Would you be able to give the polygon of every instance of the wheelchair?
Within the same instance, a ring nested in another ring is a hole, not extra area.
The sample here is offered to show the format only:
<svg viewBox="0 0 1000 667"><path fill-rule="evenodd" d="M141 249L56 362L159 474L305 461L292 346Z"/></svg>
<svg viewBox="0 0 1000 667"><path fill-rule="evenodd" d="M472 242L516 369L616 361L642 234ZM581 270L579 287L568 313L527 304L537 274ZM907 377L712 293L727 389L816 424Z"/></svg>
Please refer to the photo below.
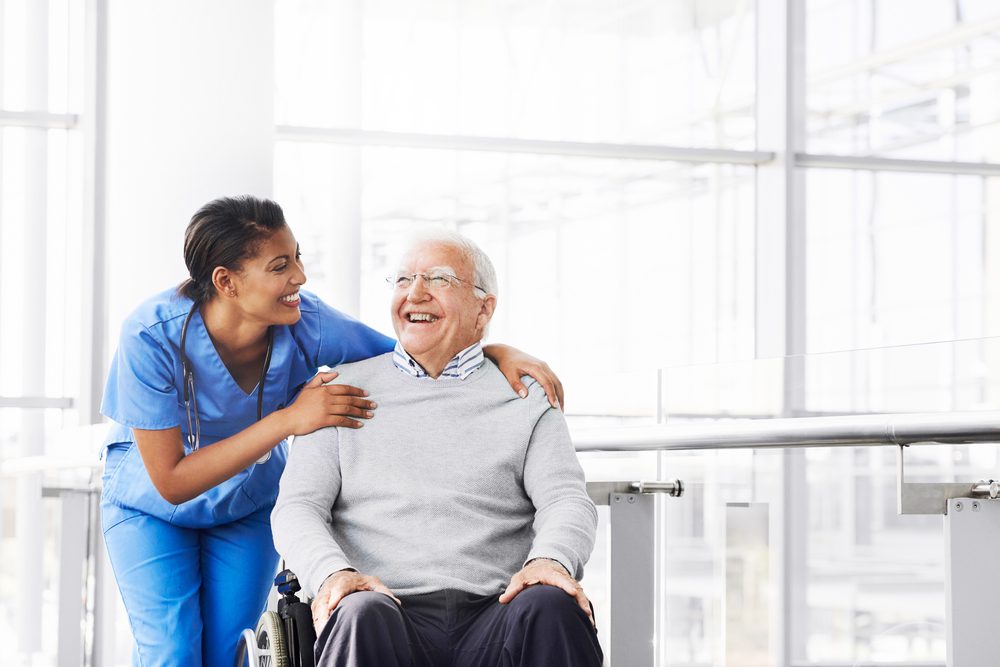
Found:
<svg viewBox="0 0 1000 667"><path fill-rule="evenodd" d="M237 645L236 667L314 667L314 646L316 639L310 606L296 595L301 589L298 579L291 570L285 569L276 576L274 584L281 596L277 605L277 611L266 610L258 621L255 631L248 628L243 631Z"/></svg>

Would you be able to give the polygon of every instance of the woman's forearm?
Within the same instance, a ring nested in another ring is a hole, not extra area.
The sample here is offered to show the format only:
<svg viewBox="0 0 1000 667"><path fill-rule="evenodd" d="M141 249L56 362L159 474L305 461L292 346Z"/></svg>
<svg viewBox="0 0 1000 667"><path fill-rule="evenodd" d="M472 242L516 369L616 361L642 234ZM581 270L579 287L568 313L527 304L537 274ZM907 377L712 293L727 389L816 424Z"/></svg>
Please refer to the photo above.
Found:
<svg viewBox="0 0 1000 667"><path fill-rule="evenodd" d="M235 434L185 455L182 446L180 428L163 431L140 431L136 433L136 441L152 482L163 498L172 504L181 504L230 479L253 463L290 435L291 431L283 410L279 410Z"/></svg>

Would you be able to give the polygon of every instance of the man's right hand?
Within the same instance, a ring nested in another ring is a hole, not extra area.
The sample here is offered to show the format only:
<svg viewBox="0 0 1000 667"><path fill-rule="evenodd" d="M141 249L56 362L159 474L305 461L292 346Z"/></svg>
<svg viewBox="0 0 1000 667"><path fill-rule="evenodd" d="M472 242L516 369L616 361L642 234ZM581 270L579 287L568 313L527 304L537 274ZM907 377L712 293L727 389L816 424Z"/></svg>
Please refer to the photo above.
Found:
<svg viewBox="0 0 1000 667"><path fill-rule="evenodd" d="M317 636L321 633L322 629L334 610L344 597L352 593L362 591L371 591L383 593L393 599L399 606L402 602L376 577L349 570L342 570L331 575L324 581L311 605L313 622Z"/></svg>

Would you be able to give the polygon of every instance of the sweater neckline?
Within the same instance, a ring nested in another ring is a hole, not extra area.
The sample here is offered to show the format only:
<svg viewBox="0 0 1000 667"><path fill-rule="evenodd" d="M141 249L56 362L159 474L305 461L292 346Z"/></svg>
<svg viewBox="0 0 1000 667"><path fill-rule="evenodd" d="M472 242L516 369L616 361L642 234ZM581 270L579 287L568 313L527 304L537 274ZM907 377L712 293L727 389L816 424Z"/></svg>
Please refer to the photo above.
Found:
<svg viewBox="0 0 1000 667"><path fill-rule="evenodd" d="M396 366L392 358L391 352L386 355L385 360L392 372L400 383L427 388L431 390L453 387L467 386L477 382L487 375L490 368L498 368L488 357L479 368L464 379L447 377L432 378L428 376L416 377L408 374Z"/></svg>

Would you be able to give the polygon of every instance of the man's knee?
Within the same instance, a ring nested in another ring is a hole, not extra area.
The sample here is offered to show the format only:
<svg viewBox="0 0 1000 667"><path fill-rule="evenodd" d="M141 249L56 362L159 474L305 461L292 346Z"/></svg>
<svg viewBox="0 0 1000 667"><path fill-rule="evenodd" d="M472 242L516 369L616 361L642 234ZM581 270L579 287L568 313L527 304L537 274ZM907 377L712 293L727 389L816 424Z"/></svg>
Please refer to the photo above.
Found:
<svg viewBox="0 0 1000 667"><path fill-rule="evenodd" d="M373 615L398 614L398 606L386 594L370 591L359 591L348 595L341 599L335 611L343 615L362 617Z"/></svg>
<svg viewBox="0 0 1000 667"><path fill-rule="evenodd" d="M391 635L403 630L403 622L397 606L386 594L364 591L347 595L340 601L321 631L319 639L319 645L339 644L349 638L364 637L371 641L384 641Z"/></svg>
<svg viewBox="0 0 1000 667"><path fill-rule="evenodd" d="M513 624L509 625L505 649L517 665L572 665L576 667L595 667L602 663L603 655L594 629L589 618L579 605L577 599L559 588L546 585L534 585L520 592L510 603Z"/></svg>
<svg viewBox="0 0 1000 667"><path fill-rule="evenodd" d="M316 648L318 665L343 665L370 664L389 665L406 664L407 636L402 614L394 601L382 593L363 591L350 594L340 601L318 637Z"/></svg>
<svg viewBox="0 0 1000 667"><path fill-rule="evenodd" d="M511 612L519 615L532 617L538 615L542 615L547 618L557 618L568 615L578 615L582 612L576 599L558 587L547 585L533 585L522 591L510 602Z"/></svg>

